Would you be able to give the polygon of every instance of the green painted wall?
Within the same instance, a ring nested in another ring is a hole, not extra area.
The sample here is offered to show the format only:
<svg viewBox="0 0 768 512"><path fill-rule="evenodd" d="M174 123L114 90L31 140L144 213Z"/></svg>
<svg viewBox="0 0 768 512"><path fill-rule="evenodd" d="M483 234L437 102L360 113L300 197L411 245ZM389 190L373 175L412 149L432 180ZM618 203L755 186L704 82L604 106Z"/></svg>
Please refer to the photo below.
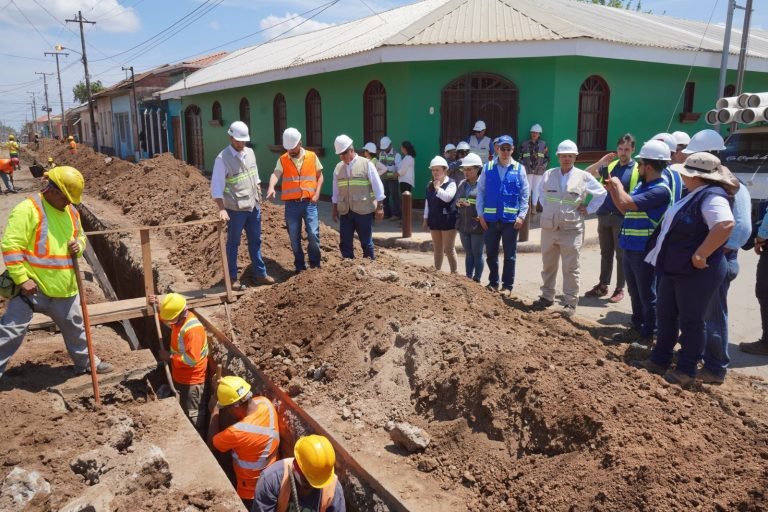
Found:
<svg viewBox="0 0 768 512"><path fill-rule="evenodd" d="M371 80L380 80L387 89L387 120L388 134L396 144L405 139L411 140L417 150L416 167L416 198L422 198L429 174L426 167L430 159L440 151L440 100L442 88L453 79L470 72L488 72L500 75L514 82L519 91L518 135L524 139L531 124L538 122L544 127L543 137L553 150L565 138L576 140L578 117L578 98L580 85L589 75L597 74L607 81L611 91L607 150L611 150L616 139L628 130L642 143L657 132L682 130L691 134L706 127L703 114L714 106L718 70L638 62L580 57L553 57L493 60L422 62L382 64L182 98L184 108L194 103L202 109L206 169L210 170L217 154L228 142L226 125L239 118L239 100L245 96L250 103L252 137L262 179L267 180L279 155L271 152L267 146L274 143L272 105L276 93L284 94L287 104L288 124L305 133L305 95L310 88L318 89L322 99L325 182L322 193L331 194L331 172L338 160L333 151L333 139L343 132L354 138L356 147L363 146L363 90ZM689 71L688 81L696 82L694 111L703 113L701 119L695 124L679 124L677 115L682 109L681 93ZM745 90L768 91L768 73L749 73L745 77ZM225 127L210 126L211 108L214 100L221 103ZM727 83L735 83L735 73L729 73ZM434 106L434 115L428 112Z"/></svg>

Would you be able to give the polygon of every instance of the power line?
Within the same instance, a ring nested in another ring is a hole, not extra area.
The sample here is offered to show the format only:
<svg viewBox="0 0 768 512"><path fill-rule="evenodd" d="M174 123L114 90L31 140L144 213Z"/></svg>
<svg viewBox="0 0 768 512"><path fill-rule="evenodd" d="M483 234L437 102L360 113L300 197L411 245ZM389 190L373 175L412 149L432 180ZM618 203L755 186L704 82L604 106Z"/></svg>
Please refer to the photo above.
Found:
<svg viewBox="0 0 768 512"><path fill-rule="evenodd" d="M0 53L0 56L3 56L13 58L23 59L37 61L45 61L46 59L31 57L5 53Z"/></svg>
<svg viewBox="0 0 768 512"><path fill-rule="evenodd" d="M14 0L10 0L10 4L14 5L18 11L33 28L37 33L49 47L52 47L51 43L47 39L37 28L34 24L19 7Z"/></svg>

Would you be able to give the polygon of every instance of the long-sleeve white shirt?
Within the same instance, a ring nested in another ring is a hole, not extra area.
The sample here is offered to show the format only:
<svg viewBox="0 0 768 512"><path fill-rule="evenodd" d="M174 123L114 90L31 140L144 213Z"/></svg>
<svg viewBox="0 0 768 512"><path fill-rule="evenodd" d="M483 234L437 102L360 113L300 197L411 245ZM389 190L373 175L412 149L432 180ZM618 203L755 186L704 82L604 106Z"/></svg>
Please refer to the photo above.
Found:
<svg viewBox="0 0 768 512"><path fill-rule="evenodd" d="M414 187L415 183L415 161L413 157L407 154L397 165L397 170L399 177L399 182L407 183Z"/></svg>
<svg viewBox="0 0 768 512"><path fill-rule="evenodd" d="M384 200L386 196L384 190L383 184L379 175L375 167L371 161L366 160L368 168L368 179L371 184L375 199L380 202ZM338 179L335 171L333 177L332 200L332 204L337 204L339 192L338 183ZM351 166L355 159L360 158L364 159L365 158L357 154L354 159L348 164L343 164L343 171L347 177L350 175Z"/></svg>
<svg viewBox="0 0 768 512"><path fill-rule="evenodd" d="M226 183L226 168L221 154L225 151L230 151L233 156L243 161L245 160L245 149L240 152L236 151L232 145L229 145L216 157L212 173L211 182L211 195L213 199L223 199L223 196ZM256 174L257 184L262 182Z"/></svg>
<svg viewBox="0 0 768 512"><path fill-rule="evenodd" d="M444 183L451 179L447 176L445 176L436 190L436 196L443 201L450 202L454 197L457 191L457 185L454 180L450 183L448 185L445 189L441 188ZM424 219L428 218L429 207L428 203L429 202L425 201L424 206Z"/></svg>

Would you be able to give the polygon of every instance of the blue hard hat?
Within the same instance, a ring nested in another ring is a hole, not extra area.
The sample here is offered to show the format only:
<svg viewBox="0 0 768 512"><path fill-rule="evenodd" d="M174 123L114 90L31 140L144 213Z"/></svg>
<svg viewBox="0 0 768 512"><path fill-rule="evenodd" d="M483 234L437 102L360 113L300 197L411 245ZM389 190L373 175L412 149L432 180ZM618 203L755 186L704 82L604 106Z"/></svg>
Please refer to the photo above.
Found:
<svg viewBox="0 0 768 512"><path fill-rule="evenodd" d="M499 137L498 138L498 143L499 145L508 144L512 146L514 146L514 142L512 137L508 135L503 135Z"/></svg>

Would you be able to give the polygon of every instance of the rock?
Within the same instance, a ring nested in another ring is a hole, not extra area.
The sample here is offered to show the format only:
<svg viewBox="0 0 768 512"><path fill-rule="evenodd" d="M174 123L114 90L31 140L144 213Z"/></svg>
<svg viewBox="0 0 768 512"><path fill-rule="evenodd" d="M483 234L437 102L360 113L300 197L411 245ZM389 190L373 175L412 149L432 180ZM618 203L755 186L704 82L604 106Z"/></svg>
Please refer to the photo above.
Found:
<svg viewBox="0 0 768 512"><path fill-rule="evenodd" d="M50 483L37 471L29 471L23 468L17 466L6 476L0 489L0 507L6 510L21 510L25 504L39 496L49 495L51 491Z"/></svg>
<svg viewBox="0 0 768 512"><path fill-rule="evenodd" d="M471 472L467 471L465 471L462 476L463 480L468 483L472 484L476 483L476 480L474 476Z"/></svg>
<svg viewBox="0 0 768 512"><path fill-rule="evenodd" d="M133 420L127 417L123 417L119 418L109 418L107 422L110 427L108 444L119 451L123 451L130 447L134 439L135 433Z"/></svg>
<svg viewBox="0 0 768 512"><path fill-rule="evenodd" d="M112 512L115 508L112 503L114 499L114 495L110 490L108 484L100 484L88 488L82 495L67 503L59 512Z"/></svg>
<svg viewBox="0 0 768 512"><path fill-rule="evenodd" d="M92 450L78 456L70 461L70 467L74 473L82 476L88 485L94 485L99 483L101 475L107 472L109 468L108 457L99 450Z"/></svg>
<svg viewBox="0 0 768 512"><path fill-rule="evenodd" d="M289 382L287 391L288 391L289 396L293 397L297 396L303 392L303 386L299 380L293 380Z"/></svg>
<svg viewBox="0 0 768 512"><path fill-rule="evenodd" d="M351 409L347 407L343 407L342 411L341 416L343 420L347 420L352 417L352 413Z"/></svg>
<svg viewBox="0 0 768 512"><path fill-rule="evenodd" d="M424 450L429 444L431 440L430 436L422 429L407 423L396 423L393 429L389 431L390 437L394 443L402 447L410 452L414 452Z"/></svg>
<svg viewBox="0 0 768 512"><path fill-rule="evenodd" d="M386 339L380 339L375 342L371 347L371 352L374 357L378 357L385 354L393 345L393 340L388 338Z"/></svg>
<svg viewBox="0 0 768 512"><path fill-rule="evenodd" d="M385 431L389 432L390 431L395 428L395 422L390 420L389 422L388 420L384 426Z"/></svg>
<svg viewBox="0 0 768 512"><path fill-rule="evenodd" d="M359 410L355 409L354 411L353 409L353 415L355 419L360 419L362 416L362 412Z"/></svg>
<svg viewBox="0 0 768 512"><path fill-rule="evenodd" d="M387 271L379 271L372 273L373 277L385 282L397 282L399 279L399 274L392 270Z"/></svg>
<svg viewBox="0 0 768 512"><path fill-rule="evenodd" d="M418 470L426 473L431 472L437 469L438 465L437 461L433 458L429 457L418 462L417 466Z"/></svg>
<svg viewBox="0 0 768 512"><path fill-rule="evenodd" d="M601 358L598 358L596 362L597 366L604 366L605 364L605 359Z"/></svg>
<svg viewBox="0 0 768 512"><path fill-rule="evenodd" d="M147 445L141 458L136 465L142 468L132 475L136 479L130 484L149 490L159 489L160 487L169 488L172 480L172 474L170 470L169 465L161 449L155 445Z"/></svg>

